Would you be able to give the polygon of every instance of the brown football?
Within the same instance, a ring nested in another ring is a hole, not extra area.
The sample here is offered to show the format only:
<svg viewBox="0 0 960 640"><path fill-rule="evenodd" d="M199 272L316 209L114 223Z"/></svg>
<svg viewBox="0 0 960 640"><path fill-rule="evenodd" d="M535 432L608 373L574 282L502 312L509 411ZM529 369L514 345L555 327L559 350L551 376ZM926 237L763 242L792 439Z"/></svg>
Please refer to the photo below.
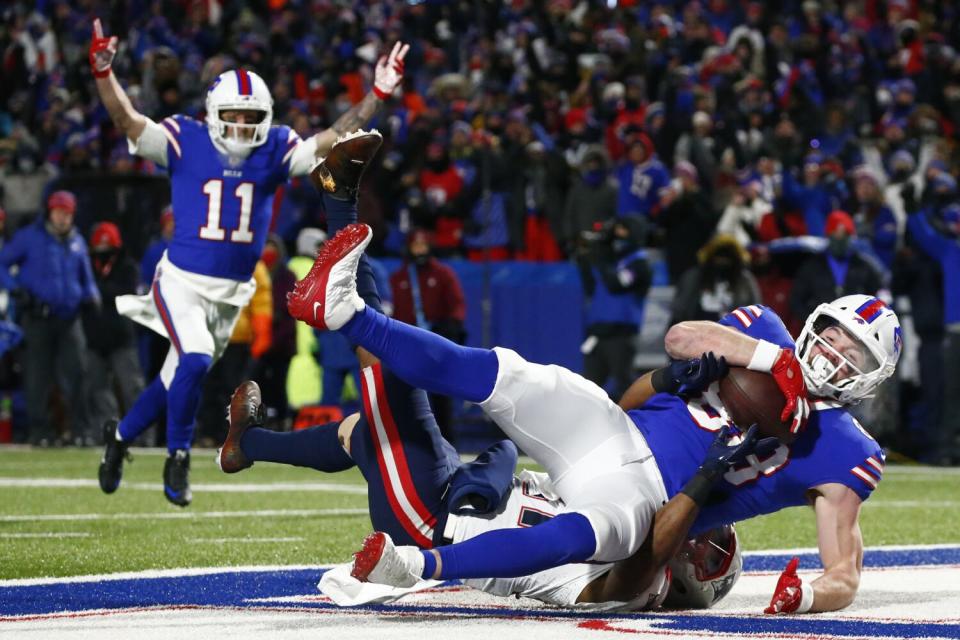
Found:
<svg viewBox="0 0 960 640"><path fill-rule="evenodd" d="M745 430L754 423L758 423L760 435L777 437L781 442L789 444L796 438L790 431L790 421L783 422L779 419L785 403L785 398L773 378L770 374L750 370L743 367L730 367L729 374L720 380L719 393L728 414L738 426Z"/></svg>

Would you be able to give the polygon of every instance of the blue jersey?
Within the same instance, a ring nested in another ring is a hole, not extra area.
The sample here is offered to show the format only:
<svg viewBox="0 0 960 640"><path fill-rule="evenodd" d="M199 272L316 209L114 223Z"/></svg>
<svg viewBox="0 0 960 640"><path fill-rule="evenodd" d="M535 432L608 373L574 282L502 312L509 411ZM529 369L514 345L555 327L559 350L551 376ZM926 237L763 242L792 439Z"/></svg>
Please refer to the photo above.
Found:
<svg viewBox="0 0 960 640"><path fill-rule="evenodd" d="M662 163L657 158L652 158L639 166L631 163L624 163L617 169L616 174L619 184L617 208L617 216L623 216L640 214L651 216L658 212L661 190L670 185L670 175Z"/></svg>
<svg viewBox="0 0 960 640"><path fill-rule="evenodd" d="M214 146L205 123L178 114L162 121L168 140L167 166L171 177L173 209L176 221L174 234L168 250L168 257L175 266L192 273L241 281L249 280L264 246L272 213L275 190L289 177L289 165L293 150L300 141L300 137L287 126L271 127L265 143L253 149L249 156L234 165Z"/></svg>
<svg viewBox="0 0 960 640"><path fill-rule="evenodd" d="M693 534L788 507L807 504L806 490L827 483L838 483L849 487L864 501L880 481L885 458L878 443L841 406L820 401L812 403L811 415L805 430L792 445L782 445L764 460L751 455L748 464L729 470L715 489L710 501L701 511L691 530ZM720 428L730 421L720 401L715 383L700 397L688 401L666 394L657 394L640 409L629 413L647 440L658 463L669 497L675 495L696 471ZM767 307L754 305L737 309L723 318L720 323L757 338L793 348L794 342L776 313Z"/></svg>

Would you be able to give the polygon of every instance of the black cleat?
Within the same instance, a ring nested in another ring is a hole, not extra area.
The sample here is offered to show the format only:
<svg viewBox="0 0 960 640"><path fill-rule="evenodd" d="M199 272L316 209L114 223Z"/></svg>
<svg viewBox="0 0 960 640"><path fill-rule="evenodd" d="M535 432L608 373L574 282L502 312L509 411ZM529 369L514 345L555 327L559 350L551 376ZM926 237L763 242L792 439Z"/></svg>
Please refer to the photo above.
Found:
<svg viewBox="0 0 960 640"><path fill-rule="evenodd" d="M124 459L133 461L128 451L129 443L116 440L116 434L119 423L115 420L109 420L104 423L102 432L105 446L98 473L100 489L106 494L110 494L116 491L120 484L122 476L122 468Z"/></svg>
<svg viewBox="0 0 960 640"><path fill-rule="evenodd" d="M223 446L219 449L216 460L219 468L226 473L235 473L252 466L253 462L246 457L241 449L240 442L245 431L252 426L261 426L264 421L264 407L262 403L260 388L255 381L249 380L243 382L237 387L232 396L228 414L229 428Z"/></svg>
<svg viewBox="0 0 960 640"><path fill-rule="evenodd" d="M189 451L180 449L168 456L165 464L163 476L165 497L172 503L178 506L184 507L189 505L192 499L192 493L189 486L189 478L190 456Z"/></svg>
<svg viewBox="0 0 960 640"><path fill-rule="evenodd" d="M340 137L324 160L310 171L310 178L317 189L330 193L332 197L341 200L351 200L357 196L361 177L382 143L382 135L375 129L369 132L361 130Z"/></svg>

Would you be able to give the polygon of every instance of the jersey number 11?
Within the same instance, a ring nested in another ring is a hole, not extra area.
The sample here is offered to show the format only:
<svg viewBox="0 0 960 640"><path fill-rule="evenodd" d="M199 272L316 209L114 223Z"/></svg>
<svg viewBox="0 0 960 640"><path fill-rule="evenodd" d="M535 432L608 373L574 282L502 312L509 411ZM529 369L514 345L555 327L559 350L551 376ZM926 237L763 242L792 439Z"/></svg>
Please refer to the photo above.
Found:
<svg viewBox="0 0 960 640"><path fill-rule="evenodd" d="M223 192L223 179L211 179L205 183L202 190L208 196L208 207L206 224L199 229L200 237L207 240L221 241L225 239L226 231L220 225L221 219ZM242 182L236 187L235 194L240 201L239 227L230 233L230 241L237 243L252 243L253 235L250 229L254 190L254 182Z"/></svg>

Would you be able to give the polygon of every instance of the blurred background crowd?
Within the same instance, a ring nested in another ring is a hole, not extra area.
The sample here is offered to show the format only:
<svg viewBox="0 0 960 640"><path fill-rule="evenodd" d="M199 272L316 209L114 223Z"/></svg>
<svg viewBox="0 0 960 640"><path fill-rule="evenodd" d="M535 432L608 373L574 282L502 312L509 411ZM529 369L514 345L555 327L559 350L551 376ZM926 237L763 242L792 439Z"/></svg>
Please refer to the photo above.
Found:
<svg viewBox="0 0 960 640"><path fill-rule="evenodd" d="M776 309L795 336L817 304L847 293L873 293L896 307L906 330L898 376L861 410L873 435L901 453L934 464L960 463L960 197L957 189L960 82L960 6L932 0L891 0L750 2L742 0L448 0L269 0L241 2L210 0L14 0L0 8L0 192L2 349L0 439L8 438L88 443L98 419L121 410L159 366L164 343L141 333L113 311L112 297L146 288L174 221L166 177L148 162L132 156L96 98L86 57L94 17L122 42L114 68L139 110L156 120L178 112L202 119L205 90L218 73L240 65L265 78L274 98L274 118L305 137L327 126L367 92L377 56L397 39L411 44L403 86L374 123L386 139L361 193L361 217L376 230L372 253L384 257L382 290L390 290L397 315L464 342L485 343L494 332L466 332L466 314L490 312L489 286L465 297L456 276L471 264L555 263L557 270L576 269L578 301L580 370L616 395L645 363L638 339L648 323L660 337L670 321L718 318L736 306L761 303ZM262 291L210 380L200 433L214 443L220 438L224 400L242 375L259 375L278 425L290 425L293 407L320 405L300 418L310 420L354 397L349 350L294 324L284 312L283 297L325 236L322 203L308 180L294 180L276 193L272 234L257 277ZM22 257L39 240L13 236L56 220L69 213L56 267L40 268ZM89 274L70 286L53 287L72 257L90 252ZM17 418L18 391L26 384L26 417Z"/></svg>

